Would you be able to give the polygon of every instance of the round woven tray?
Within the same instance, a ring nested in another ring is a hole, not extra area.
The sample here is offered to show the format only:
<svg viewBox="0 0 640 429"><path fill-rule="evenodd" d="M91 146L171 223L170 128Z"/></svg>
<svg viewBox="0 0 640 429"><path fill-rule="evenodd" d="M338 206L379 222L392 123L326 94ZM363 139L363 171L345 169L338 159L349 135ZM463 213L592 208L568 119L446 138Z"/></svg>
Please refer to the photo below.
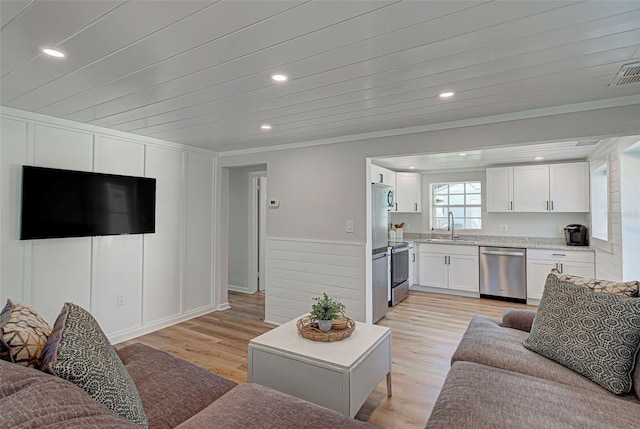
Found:
<svg viewBox="0 0 640 429"><path fill-rule="evenodd" d="M305 338L315 341L321 341L326 342L343 340L351 335L355 328L355 322L351 319L345 317L346 325L343 329L337 329L333 328L327 332L323 332L316 327L313 326L313 322L309 316L307 316L298 320L296 325L300 334Z"/></svg>

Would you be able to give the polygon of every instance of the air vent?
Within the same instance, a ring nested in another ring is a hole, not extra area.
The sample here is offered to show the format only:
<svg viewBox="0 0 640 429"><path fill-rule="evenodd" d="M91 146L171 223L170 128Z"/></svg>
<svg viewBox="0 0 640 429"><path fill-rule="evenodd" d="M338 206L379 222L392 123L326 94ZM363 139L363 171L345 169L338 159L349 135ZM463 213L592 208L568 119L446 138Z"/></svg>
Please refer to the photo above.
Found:
<svg viewBox="0 0 640 429"><path fill-rule="evenodd" d="M618 86L631 84L640 83L640 63L632 63L623 65L609 86Z"/></svg>
<svg viewBox="0 0 640 429"><path fill-rule="evenodd" d="M589 140L585 141L580 141L575 144L574 147L584 147L596 145L599 141L597 140Z"/></svg>

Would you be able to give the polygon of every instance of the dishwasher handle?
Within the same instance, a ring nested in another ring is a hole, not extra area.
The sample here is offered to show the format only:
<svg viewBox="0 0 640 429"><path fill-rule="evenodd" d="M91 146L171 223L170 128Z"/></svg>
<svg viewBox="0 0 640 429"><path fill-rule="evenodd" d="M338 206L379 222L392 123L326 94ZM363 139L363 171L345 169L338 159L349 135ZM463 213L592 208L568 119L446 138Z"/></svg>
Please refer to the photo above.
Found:
<svg viewBox="0 0 640 429"><path fill-rule="evenodd" d="M481 252L481 254L486 255L510 256L524 257L525 256L524 252L519 252L499 251L489 251L485 250Z"/></svg>

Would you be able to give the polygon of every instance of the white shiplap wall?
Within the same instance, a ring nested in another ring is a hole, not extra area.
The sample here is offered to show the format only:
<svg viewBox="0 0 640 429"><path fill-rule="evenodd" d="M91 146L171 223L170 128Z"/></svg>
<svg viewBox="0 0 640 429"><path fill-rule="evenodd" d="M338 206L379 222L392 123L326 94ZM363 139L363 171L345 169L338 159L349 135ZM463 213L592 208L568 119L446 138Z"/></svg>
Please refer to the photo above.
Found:
<svg viewBox="0 0 640 429"><path fill-rule="evenodd" d="M593 239L590 244L596 249L596 278L617 281L621 281L623 277L622 262L621 187L620 164L620 154L638 139L635 137L612 138L606 144L599 148L589 158L591 171L601 166L604 162L608 162L609 200L609 241L605 243Z"/></svg>
<svg viewBox="0 0 640 429"><path fill-rule="evenodd" d="M277 238L271 237L267 239L266 260L267 267L265 320L272 323L281 324L293 319L310 310L313 297L319 296L324 292L330 295L338 296L347 309L347 316L358 321L365 322L365 243L341 242Z"/></svg>

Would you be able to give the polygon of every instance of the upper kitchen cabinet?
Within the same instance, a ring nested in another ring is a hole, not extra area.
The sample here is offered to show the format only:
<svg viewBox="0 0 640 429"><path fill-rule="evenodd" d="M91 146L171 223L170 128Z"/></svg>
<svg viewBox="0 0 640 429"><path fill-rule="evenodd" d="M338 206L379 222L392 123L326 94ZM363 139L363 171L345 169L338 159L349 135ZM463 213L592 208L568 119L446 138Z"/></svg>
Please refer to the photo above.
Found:
<svg viewBox="0 0 640 429"><path fill-rule="evenodd" d="M371 183L376 183L388 185L394 188L396 187L396 172L387 169L383 167L371 164Z"/></svg>
<svg viewBox="0 0 640 429"><path fill-rule="evenodd" d="M501 167L497 168L486 168L486 212L504 212L513 211L513 181L514 167Z"/></svg>
<svg viewBox="0 0 640 429"><path fill-rule="evenodd" d="M395 190L396 212L421 212L421 175L418 173L406 173L398 172L396 175L396 186Z"/></svg>
<svg viewBox="0 0 640 429"><path fill-rule="evenodd" d="M581 162L579 163L572 163L552 164L549 166L551 210L558 212L589 212L589 162Z"/></svg>
<svg viewBox="0 0 640 429"><path fill-rule="evenodd" d="M545 212L550 210L549 185L549 165L514 166L513 191L514 189L513 201L514 211L521 212Z"/></svg>
<svg viewBox="0 0 640 429"><path fill-rule="evenodd" d="M589 169L587 161L572 163L550 164L510 167L490 168L486 170L487 195L486 206L488 212L589 212Z"/></svg>

